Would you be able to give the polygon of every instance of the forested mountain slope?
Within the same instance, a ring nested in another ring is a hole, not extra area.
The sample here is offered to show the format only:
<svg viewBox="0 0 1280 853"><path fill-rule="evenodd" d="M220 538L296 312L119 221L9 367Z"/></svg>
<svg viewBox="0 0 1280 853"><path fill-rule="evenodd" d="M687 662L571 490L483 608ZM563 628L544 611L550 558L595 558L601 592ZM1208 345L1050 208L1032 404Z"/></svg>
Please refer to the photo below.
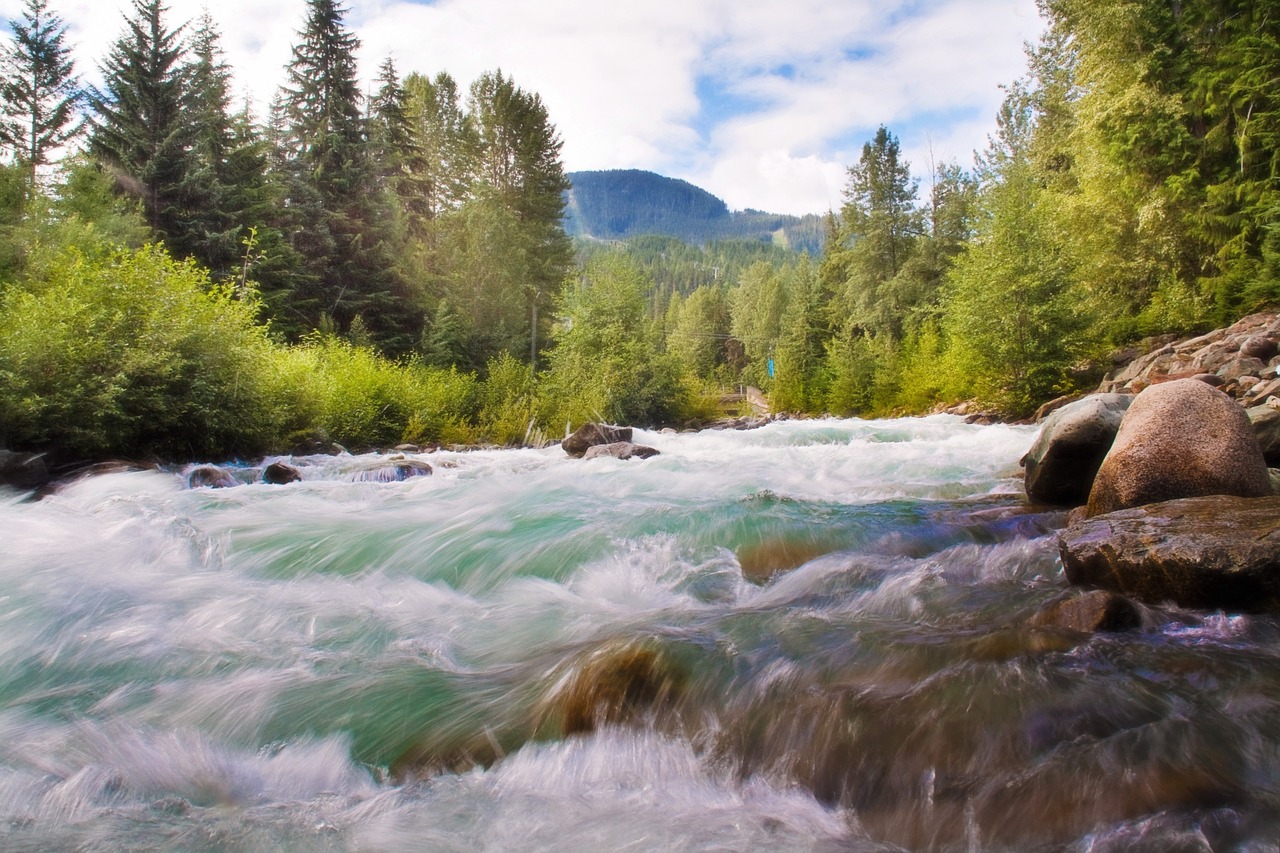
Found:
<svg viewBox="0 0 1280 853"><path fill-rule="evenodd" d="M639 170L576 171L567 175L573 187L566 193L565 228L570 236L610 241L653 235L674 237L689 243L701 244L714 240L758 240L818 255L822 246L822 219L816 214L803 217L766 213L754 210L730 211L723 200L687 182Z"/></svg>

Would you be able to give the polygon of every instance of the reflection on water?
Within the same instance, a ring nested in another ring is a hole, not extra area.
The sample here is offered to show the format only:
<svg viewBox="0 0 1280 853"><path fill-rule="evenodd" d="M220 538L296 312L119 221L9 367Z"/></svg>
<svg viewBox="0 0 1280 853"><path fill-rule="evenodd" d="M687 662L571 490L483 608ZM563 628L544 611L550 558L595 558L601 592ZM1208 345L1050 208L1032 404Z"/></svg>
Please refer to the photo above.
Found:
<svg viewBox="0 0 1280 853"><path fill-rule="evenodd" d="M663 454L650 460L569 460L558 449L425 454L435 473L398 482L351 482L374 459L293 458L301 483L186 490L178 473L113 473L81 481L38 503L0 496L0 847L9 850L545 850L1272 849L1279 840L1280 625L1270 618L1143 609L1141 630L1094 637L1027 625L1031 613L1065 593L1053 535L1064 514L1023 505L1015 465L1035 434L1026 427L978 427L940 416L921 420L786 422L747 432L638 436Z"/></svg>

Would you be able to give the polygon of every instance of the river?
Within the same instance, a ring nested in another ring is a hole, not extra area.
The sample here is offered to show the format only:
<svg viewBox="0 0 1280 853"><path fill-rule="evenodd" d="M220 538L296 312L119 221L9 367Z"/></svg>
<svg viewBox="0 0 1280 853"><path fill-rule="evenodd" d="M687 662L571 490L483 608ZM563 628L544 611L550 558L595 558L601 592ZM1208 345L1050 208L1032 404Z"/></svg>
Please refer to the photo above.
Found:
<svg viewBox="0 0 1280 853"><path fill-rule="evenodd" d="M1032 612L1067 593L1053 537L1065 514L1024 506L1016 462L1035 437L1031 427L967 425L951 416L896 421L781 421L756 430L635 436L662 452L651 460L571 460L559 449L424 453L435 474L396 483L347 481L370 457L298 457L302 483L187 490L179 472L112 473L80 480L39 501L0 492L0 850L506 851L1275 850L1280 838L1280 623L1267 617L1145 608L1141 630L1088 636L1025 627Z"/></svg>

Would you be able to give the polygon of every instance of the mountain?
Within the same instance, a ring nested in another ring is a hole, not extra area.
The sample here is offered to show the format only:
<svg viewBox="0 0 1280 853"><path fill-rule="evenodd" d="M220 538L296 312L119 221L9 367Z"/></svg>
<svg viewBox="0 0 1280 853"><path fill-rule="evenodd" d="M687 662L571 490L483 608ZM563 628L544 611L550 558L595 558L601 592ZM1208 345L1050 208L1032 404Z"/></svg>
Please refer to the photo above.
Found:
<svg viewBox="0 0 1280 853"><path fill-rule="evenodd" d="M750 210L730 211L723 200L685 181L639 170L575 171L567 175L572 185L566 194L565 230L570 236L605 241L625 240L639 236L662 235L700 246L713 241L739 240L764 242L799 251L806 250L815 256L820 253L824 234L823 219L815 214L801 217Z"/></svg>

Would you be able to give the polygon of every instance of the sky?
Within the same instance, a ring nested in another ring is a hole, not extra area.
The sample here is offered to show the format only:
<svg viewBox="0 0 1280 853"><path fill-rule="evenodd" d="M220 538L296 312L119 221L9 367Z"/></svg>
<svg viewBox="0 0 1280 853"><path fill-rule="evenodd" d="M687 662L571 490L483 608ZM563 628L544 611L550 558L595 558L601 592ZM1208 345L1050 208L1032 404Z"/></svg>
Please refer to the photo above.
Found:
<svg viewBox="0 0 1280 853"><path fill-rule="evenodd" d="M499 69L542 99L562 140L565 170L644 169L689 181L724 199L730 207L800 215L840 208L849 168L882 123L897 137L914 174L927 189L931 163L954 161L970 167L974 151L984 148L1003 94L1000 88L1025 73L1024 43L1035 41L1043 25L1031 0L569 0L346 0L346 25L360 38L360 73L368 86L384 58L392 57L400 74L449 72L464 88L483 72ZM196 20L207 10L217 25L239 94L251 98L261 112L285 78L284 69L306 17L306 0L168 0L170 25ZM99 82L98 64L123 30L132 0L49 0L49 8L63 19L84 81ZM0 20L19 18L23 0L0 0Z"/></svg>

